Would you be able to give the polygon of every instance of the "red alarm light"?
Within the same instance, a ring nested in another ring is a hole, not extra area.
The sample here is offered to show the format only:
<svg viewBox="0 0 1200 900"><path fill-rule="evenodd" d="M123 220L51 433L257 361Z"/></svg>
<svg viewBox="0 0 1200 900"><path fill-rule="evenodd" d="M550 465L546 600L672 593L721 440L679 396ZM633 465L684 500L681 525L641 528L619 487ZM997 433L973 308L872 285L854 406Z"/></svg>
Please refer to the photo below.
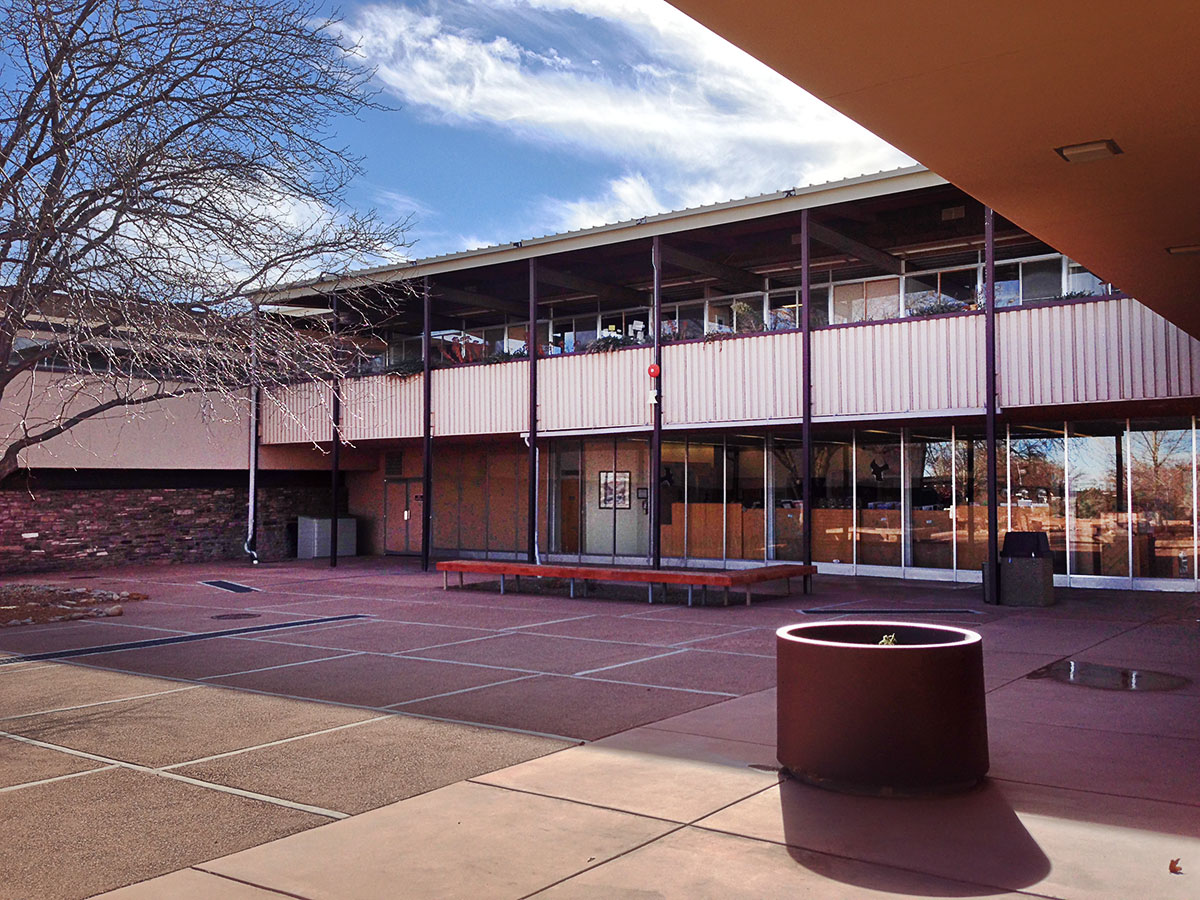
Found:
<svg viewBox="0 0 1200 900"><path fill-rule="evenodd" d="M659 365L653 363L648 366L648 373L650 377L655 378L659 377L661 373Z"/></svg>

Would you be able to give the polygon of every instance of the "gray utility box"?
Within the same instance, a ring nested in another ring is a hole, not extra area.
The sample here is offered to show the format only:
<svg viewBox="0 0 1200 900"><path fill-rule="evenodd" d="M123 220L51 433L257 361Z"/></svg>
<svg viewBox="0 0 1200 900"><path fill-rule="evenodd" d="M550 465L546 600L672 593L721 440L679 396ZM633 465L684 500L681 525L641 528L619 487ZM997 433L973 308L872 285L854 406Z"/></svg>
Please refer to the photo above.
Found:
<svg viewBox="0 0 1200 900"><path fill-rule="evenodd" d="M330 556L331 519L301 516L298 520L297 534L298 538L297 559L309 559ZM339 557L348 557L357 555L357 523L355 517L338 518L338 538L337 551Z"/></svg>
<svg viewBox="0 0 1200 900"><path fill-rule="evenodd" d="M999 604L1010 606L1045 607L1055 604L1053 589L1053 558L1046 533L1041 532L1007 532L1001 552L999 563Z"/></svg>

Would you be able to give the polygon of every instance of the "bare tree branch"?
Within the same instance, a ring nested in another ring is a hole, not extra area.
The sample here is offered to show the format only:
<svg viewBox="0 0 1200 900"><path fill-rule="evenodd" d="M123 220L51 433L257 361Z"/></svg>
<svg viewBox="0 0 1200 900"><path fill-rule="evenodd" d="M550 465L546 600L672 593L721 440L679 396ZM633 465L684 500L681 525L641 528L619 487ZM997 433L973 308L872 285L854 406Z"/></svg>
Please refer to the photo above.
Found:
<svg viewBox="0 0 1200 900"><path fill-rule="evenodd" d="M85 383L173 383L232 402L250 382L264 387L344 372L354 361L353 340L334 340L328 314L296 319L275 314L265 300L282 283L398 258L408 222L388 223L348 206L345 190L359 171L359 160L329 142L334 120L374 105L369 76L310 0L0 0L0 221L0 404L18 377L47 367ZM96 404L95 411L77 409L79 395L65 391L58 421L0 445L0 459L15 460L20 450L49 439L97 413L121 406L132 409L176 393L152 397L131 389ZM258 346L252 373L249 350L253 338Z"/></svg>

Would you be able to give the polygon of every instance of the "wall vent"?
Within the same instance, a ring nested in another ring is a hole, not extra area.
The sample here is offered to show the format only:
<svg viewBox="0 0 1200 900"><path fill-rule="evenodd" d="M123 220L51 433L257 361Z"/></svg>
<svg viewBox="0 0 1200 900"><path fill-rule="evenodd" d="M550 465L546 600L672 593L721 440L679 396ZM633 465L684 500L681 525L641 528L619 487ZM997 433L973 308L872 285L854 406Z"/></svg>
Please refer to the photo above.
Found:
<svg viewBox="0 0 1200 900"><path fill-rule="evenodd" d="M385 477L401 477L403 474L403 455L400 451L399 452L385 453L384 461Z"/></svg>

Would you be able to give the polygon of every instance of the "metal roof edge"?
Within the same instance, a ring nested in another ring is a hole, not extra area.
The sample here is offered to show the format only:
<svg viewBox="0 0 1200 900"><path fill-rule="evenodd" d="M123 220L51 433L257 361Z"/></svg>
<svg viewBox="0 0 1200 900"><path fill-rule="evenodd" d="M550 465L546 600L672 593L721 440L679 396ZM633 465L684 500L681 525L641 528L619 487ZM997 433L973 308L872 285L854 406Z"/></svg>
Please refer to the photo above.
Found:
<svg viewBox="0 0 1200 900"><path fill-rule="evenodd" d="M401 281L617 243L829 205L948 184L947 180L919 164L896 169L697 207L661 213L630 220L401 263L361 270L334 280L310 281L283 288L272 295L280 301L340 289L350 289Z"/></svg>

